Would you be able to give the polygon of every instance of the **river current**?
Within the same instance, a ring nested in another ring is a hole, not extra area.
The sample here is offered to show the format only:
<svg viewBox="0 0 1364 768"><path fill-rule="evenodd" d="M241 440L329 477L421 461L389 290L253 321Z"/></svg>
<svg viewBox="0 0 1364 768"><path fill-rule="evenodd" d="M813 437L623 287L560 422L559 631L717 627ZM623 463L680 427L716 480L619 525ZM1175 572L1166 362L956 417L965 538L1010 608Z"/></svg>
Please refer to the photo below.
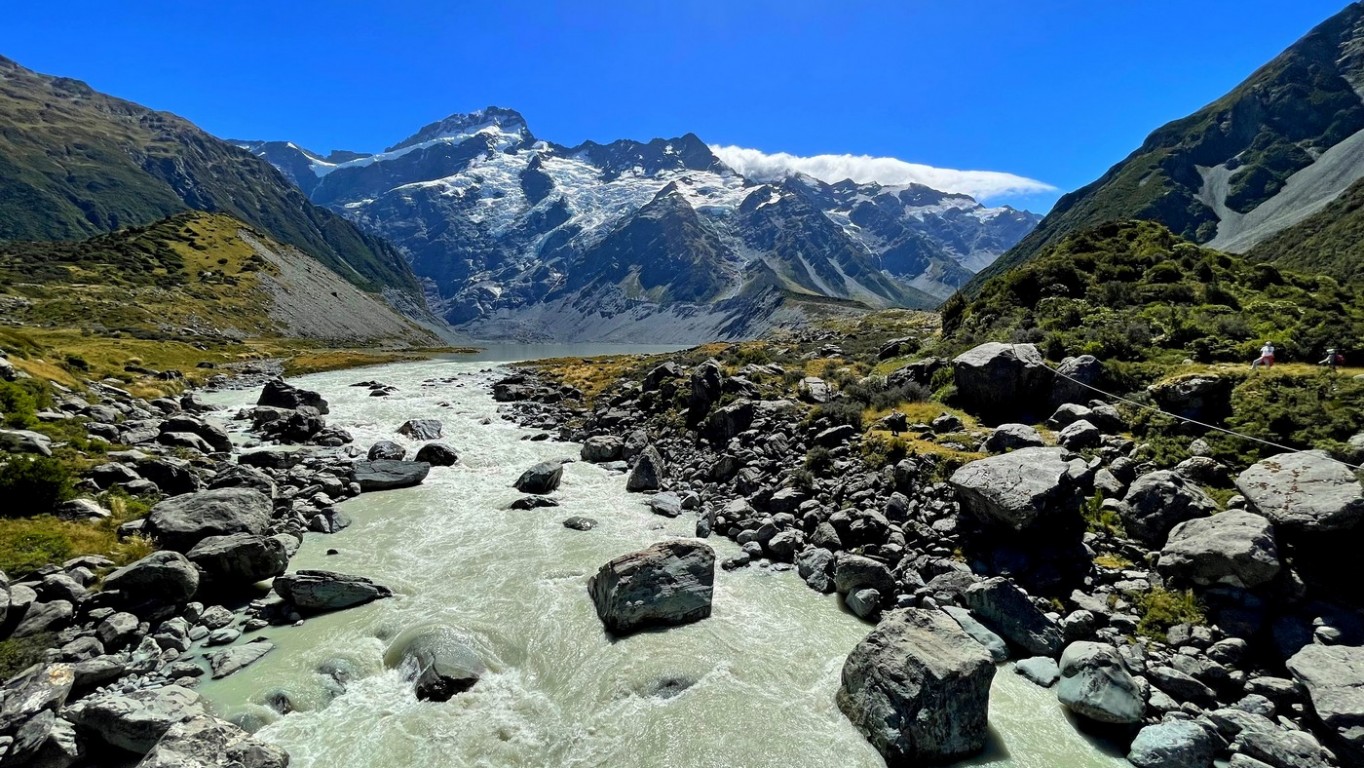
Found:
<svg viewBox="0 0 1364 768"><path fill-rule="evenodd" d="M395 590L391 599L261 631L277 648L246 670L201 688L221 715L264 723L257 736L288 749L296 768L624 767L695 768L871 768L885 763L834 705L841 667L850 649L873 628L844 610L835 597L812 592L794 574L752 567L733 572L717 570L713 616L698 623L614 641L601 629L584 582L603 562L664 539L694 533L694 515L671 520L651 514L638 495L624 492L624 477L578 461L566 465L557 508L521 511L506 508L519 494L510 486L522 471L538 461L577 457L578 445L527 439L533 433L501 420L486 385L497 362L534 357L655 350L576 347L494 348L480 355L317 374L290 380L321 393L330 403L329 423L349 429L362 449L383 438L418 448L395 431L407 418L440 418L446 442L461 454L458 466L433 469L421 487L362 495L341 506L354 524L335 535L308 534L290 569L321 568L369 577ZM991 741L986 754L963 765L1027 768L1126 767L1120 756L1076 732L1051 691L1034 686L1003 665L996 675L991 701ZM385 650L400 632L422 626L443 626L465 637L489 668L474 688L445 703L418 702L401 672L384 667ZM207 400L234 408L254 404L254 390L214 393ZM399 388L390 398L376 398L351 383L373 379ZM599 526L585 533L561 525L569 515L591 516ZM739 552L726 538L711 538L720 560Z"/></svg>

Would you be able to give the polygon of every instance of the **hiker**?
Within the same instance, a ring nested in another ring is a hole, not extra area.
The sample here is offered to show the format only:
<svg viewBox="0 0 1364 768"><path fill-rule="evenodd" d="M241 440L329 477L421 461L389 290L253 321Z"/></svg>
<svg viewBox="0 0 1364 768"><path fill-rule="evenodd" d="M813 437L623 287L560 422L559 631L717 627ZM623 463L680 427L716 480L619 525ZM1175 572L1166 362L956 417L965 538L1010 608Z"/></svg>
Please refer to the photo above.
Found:
<svg viewBox="0 0 1364 768"><path fill-rule="evenodd" d="M1275 349L1272 342L1267 341L1260 351L1260 357L1255 360L1251 363L1251 368L1254 369L1262 364L1271 369L1274 363Z"/></svg>
<svg viewBox="0 0 1364 768"><path fill-rule="evenodd" d="M1333 373L1337 372L1338 368L1344 365L1344 357L1342 352L1337 348L1328 348L1327 353L1327 357L1318 363L1320 365L1328 365Z"/></svg>

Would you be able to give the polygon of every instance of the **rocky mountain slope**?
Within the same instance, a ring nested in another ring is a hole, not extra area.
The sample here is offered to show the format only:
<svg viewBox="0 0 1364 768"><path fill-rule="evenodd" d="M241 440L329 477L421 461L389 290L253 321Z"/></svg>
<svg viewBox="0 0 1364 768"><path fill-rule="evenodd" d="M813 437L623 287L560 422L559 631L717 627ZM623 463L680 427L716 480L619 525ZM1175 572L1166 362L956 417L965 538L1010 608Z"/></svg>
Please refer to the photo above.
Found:
<svg viewBox="0 0 1364 768"><path fill-rule="evenodd" d="M1158 129L1138 149L1096 181L1062 198L1032 234L972 281L972 287L1039 254L1070 233L1119 219L1157 220L1182 237L1228 251L1242 253L1322 211L1364 174L1364 4L1355 2L1312 31L1225 96L1189 116ZM1344 277L1358 268L1358 260L1341 254L1316 261L1321 269ZM1277 256L1283 248L1264 250L1266 256Z"/></svg>
<svg viewBox="0 0 1364 768"><path fill-rule="evenodd" d="M416 306L422 302L421 291L406 262L393 247L329 211L315 205L268 164L237 147L214 138L183 119L94 91L80 81L38 74L0 56L0 178L0 241L78 239L127 227L143 226L185 210L221 212L235 217L284 244L296 247L351 283L367 291L396 291Z"/></svg>
<svg viewBox="0 0 1364 768"><path fill-rule="evenodd" d="M944 194L921 186L892 187L846 182L831 185L803 175L761 184L732 171L696 136L563 147L535 138L518 112L492 107L475 113L450 116L376 155L337 151L325 156L285 142L238 142L280 169L316 202L337 211L402 248L446 319L476 335L539 338L691 339L753 335L768 327L777 308L807 299L835 299L869 307L932 307L1023 236L1036 223L1035 215L1007 208L987 209L968 196Z"/></svg>

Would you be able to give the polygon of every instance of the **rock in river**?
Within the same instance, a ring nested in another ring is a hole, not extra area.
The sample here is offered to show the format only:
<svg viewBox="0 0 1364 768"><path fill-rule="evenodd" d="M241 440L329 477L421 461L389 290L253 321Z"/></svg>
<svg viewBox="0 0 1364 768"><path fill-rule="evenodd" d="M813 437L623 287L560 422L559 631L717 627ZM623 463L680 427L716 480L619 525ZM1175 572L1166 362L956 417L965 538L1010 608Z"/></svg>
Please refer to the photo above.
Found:
<svg viewBox="0 0 1364 768"><path fill-rule="evenodd" d="M715 553L708 545L696 541L676 540L659 543L641 551L621 556L605 564L589 579L588 589L602 623L614 635L623 636L651 626L666 626L690 623L710 616L714 581Z"/></svg>
<svg viewBox="0 0 1364 768"><path fill-rule="evenodd" d="M274 379L266 382L256 404L281 408L294 409L305 406L316 408L319 414L329 414L328 402L315 392L297 388L280 379Z"/></svg>
<svg viewBox="0 0 1364 768"><path fill-rule="evenodd" d="M138 764L138 768L216 768L220 766L232 766L236 768L286 768L289 762L288 755L279 747L257 740L238 726L206 714L196 715L171 727L142 762Z"/></svg>
<svg viewBox="0 0 1364 768"><path fill-rule="evenodd" d="M515 483L515 488L524 493L542 495L553 492L559 487L563 473L563 463L547 461L539 463L526 470Z"/></svg>
<svg viewBox="0 0 1364 768"><path fill-rule="evenodd" d="M1054 656L1062 649L1063 637L1057 624L1040 611L1025 594L1005 578L995 577L969 586L964 593L965 601L973 613L990 628L1010 642L1035 655Z"/></svg>
<svg viewBox="0 0 1364 768"><path fill-rule="evenodd" d="M427 441L439 439L442 435L443 423L435 419L413 419L406 422L398 428L398 433L413 439Z"/></svg>
<svg viewBox="0 0 1364 768"><path fill-rule="evenodd" d="M1060 679L1057 689L1060 702L1077 714L1100 723L1119 724L1133 724L1141 722L1145 707L1141 687L1129 672L1115 648L1103 643L1083 641L1073 643L1067 647L1060 660Z"/></svg>
<svg viewBox="0 0 1364 768"><path fill-rule="evenodd" d="M424 462L409 461L377 460L375 461L358 461L353 464L356 481L360 486L361 492L381 491L408 487L420 484L429 473L431 465Z"/></svg>
<svg viewBox="0 0 1364 768"><path fill-rule="evenodd" d="M391 590L362 577L321 570L303 570L277 577L273 583L273 590L301 611L326 611L346 608L370 602L376 599L392 596Z"/></svg>
<svg viewBox="0 0 1364 768"><path fill-rule="evenodd" d="M988 652L940 610L906 609L887 613L874 631L853 649L842 670L842 684L835 700L841 710L892 766L946 762L980 752L987 737L989 689L996 669Z"/></svg>
<svg viewBox="0 0 1364 768"><path fill-rule="evenodd" d="M441 627L425 627L405 632L391 645L385 655L385 664L391 668L407 667L413 678L417 698L421 700L445 701L472 688L486 671L486 667L467 641L452 629Z"/></svg>

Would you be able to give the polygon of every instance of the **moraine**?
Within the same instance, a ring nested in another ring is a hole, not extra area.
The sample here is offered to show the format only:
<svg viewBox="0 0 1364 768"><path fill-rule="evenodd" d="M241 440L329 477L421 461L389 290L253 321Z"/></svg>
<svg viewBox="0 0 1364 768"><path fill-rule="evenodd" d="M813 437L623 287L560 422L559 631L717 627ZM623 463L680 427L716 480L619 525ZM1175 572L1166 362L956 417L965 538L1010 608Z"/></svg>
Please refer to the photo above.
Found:
<svg viewBox="0 0 1364 768"><path fill-rule="evenodd" d="M496 377L488 363L537 356L628 350L507 348L472 357L317 374L293 382L322 393L331 403L330 423L349 429L362 449L383 438L418 447L395 431L408 418L440 418L446 442L461 454L457 466L435 468L419 487L364 495L342 505L355 524L332 536L309 534L289 569L321 568L362 575L394 589L394 598L309 619L301 626L261 630L278 648L241 673L205 684L202 690L224 716L263 726L257 735L290 751L293 767L670 765L676 766L881 766L884 761L839 710L834 700L846 654L874 628L841 608L836 597L816 594L791 573L752 568L716 574L713 616L700 622L610 641L596 615L585 582L603 562L667 539L692 534L693 516L670 519L650 514L638 495L625 493L625 477L582 462L567 464L555 508L510 511L516 477L533 463L578 456L579 445L526 439L534 433L501 420L487 387ZM1081 768L1127 764L1077 733L1050 692L1003 668L995 677L990 710L992 730L986 754L963 764ZM444 703L417 702L410 681L384 665L385 651L401 633L424 625L455 628L488 668L474 688ZM375 398L349 384L369 378L398 387L391 397ZM255 390L212 394L218 404L243 407L255 401ZM561 521L578 514L599 521L592 531L570 530ZM728 539L709 539L721 559L739 552Z"/></svg>

